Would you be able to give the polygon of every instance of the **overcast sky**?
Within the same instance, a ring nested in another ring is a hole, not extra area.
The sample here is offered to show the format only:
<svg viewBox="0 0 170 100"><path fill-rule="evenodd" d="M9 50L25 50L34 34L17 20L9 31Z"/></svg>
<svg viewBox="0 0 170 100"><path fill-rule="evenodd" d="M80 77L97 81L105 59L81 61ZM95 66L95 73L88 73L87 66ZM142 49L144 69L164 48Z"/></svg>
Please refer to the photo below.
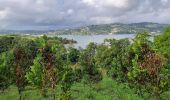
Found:
<svg viewBox="0 0 170 100"><path fill-rule="evenodd" d="M0 0L0 29L48 29L59 28L74 27L86 25L97 24L102 24L118 22L126 23L143 22L151 22L166 23L170 24L170 0Z"/></svg>

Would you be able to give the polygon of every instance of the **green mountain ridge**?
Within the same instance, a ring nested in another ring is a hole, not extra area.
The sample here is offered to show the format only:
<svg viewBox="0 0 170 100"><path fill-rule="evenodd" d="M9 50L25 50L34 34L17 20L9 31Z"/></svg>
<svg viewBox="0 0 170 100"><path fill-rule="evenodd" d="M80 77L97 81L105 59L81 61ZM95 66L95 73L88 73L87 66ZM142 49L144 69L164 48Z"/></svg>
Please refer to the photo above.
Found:
<svg viewBox="0 0 170 100"><path fill-rule="evenodd" d="M71 29L66 29L58 30L54 32L51 32L51 34L64 34L81 35L90 35L107 34L137 34L135 33L146 31L154 33L162 33L165 27L169 26L169 24L163 24L147 22L144 22L140 23L133 23L129 24L117 23L107 24L95 25L85 26L77 28Z"/></svg>

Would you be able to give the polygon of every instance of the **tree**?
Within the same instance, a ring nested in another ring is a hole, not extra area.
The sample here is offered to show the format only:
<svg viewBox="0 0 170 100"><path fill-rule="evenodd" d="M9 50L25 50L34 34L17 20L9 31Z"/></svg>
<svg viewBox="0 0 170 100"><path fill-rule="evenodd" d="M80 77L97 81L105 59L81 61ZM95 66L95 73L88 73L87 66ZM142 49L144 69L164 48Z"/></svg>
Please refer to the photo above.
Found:
<svg viewBox="0 0 170 100"><path fill-rule="evenodd" d="M48 65L48 57L47 59L48 54L48 50L50 49L47 45L47 38L48 37L44 36L40 38L39 38L36 40L38 48L39 48L38 52L34 61L34 63L31 67L30 71L28 73L27 71L26 77L29 83L30 83L40 88L41 88L41 92L44 97L48 96L46 95L48 83L47 83L49 80L47 74L48 74L47 69L49 64L50 65L49 63Z"/></svg>
<svg viewBox="0 0 170 100"><path fill-rule="evenodd" d="M12 84L13 78L14 73L13 72L14 68L13 63L14 58L12 52L11 51L7 51L0 54L0 90L4 91L4 90L10 86Z"/></svg>
<svg viewBox="0 0 170 100"><path fill-rule="evenodd" d="M101 80L102 79L102 75L101 74L98 70L96 66L94 57L96 53L96 44L92 43L90 43L87 47L86 49L81 52L79 62L80 60L80 64L82 67L83 73L85 80L91 84L91 83L95 83Z"/></svg>
<svg viewBox="0 0 170 100"><path fill-rule="evenodd" d="M14 47L16 38L13 36L0 36L0 53L7 51L13 48Z"/></svg>
<svg viewBox="0 0 170 100"><path fill-rule="evenodd" d="M26 78L28 81L28 82L37 87L41 88L42 86L43 69L41 68L43 68L40 62L41 62L42 59L42 55L41 54L37 54L36 58L34 60L33 64L30 68L30 71L26 73Z"/></svg>
<svg viewBox="0 0 170 100"><path fill-rule="evenodd" d="M61 79L60 84L61 82L61 88L62 92L60 96L60 99L63 100L70 100L71 98L71 94L70 89L75 80L75 77L72 69L68 67L66 67L65 69L64 67L64 72Z"/></svg>
<svg viewBox="0 0 170 100"><path fill-rule="evenodd" d="M50 86L52 90L53 99L55 100L56 99L55 95L56 85L58 84L62 77L62 75L64 72L64 65L68 63L65 63L65 60L67 60L66 51L64 47L60 41L56 40L49 40L48 37L44 36L36 40L38 44L39 50L39 51L35 60L34 59L34 64L31 68L31 69L27 74L26 76L28 81L33 84L41 88L42 92L42 95L46 97L47 88ZM35 78L39 79L38 81L34 80Z"/></svg>
<svg viewBox="0 0 170 100"><path fill-rule="evenodd" d="M122 39L118 40L114 39L106 39L104 43L105 44L102 44L97 47L97 51L95 52L97 52L95 57L96 65L107 70L107 74L113 78L118 80L121 81L125 81L127 77L126 77L128 70L129 65L130 67L129 53L128 48L129 50L130 42L128 39Z"/></svg>
<svg viewBox="0 0 170 100"><path fill-rule="evenodd" d="M25 77L25 75L28 69L29 69L33 62L34 57L36 53L36 46L33 41L25 38L17 38L18 40L17 39L15 46L14 44L13 53L14 57L15 73L15 77L16 85L17 85L20 97L21 100L22 98L22 91L24 91L24 89L27 83Z"/></svg>
<svg viewBox="0 0 170 100"><path fill-rule="evenodd" d="M13 84L11 83L16 83L16 86L17 84L20 95L21 95L21 91L22 91L24 86L26 82L24 77L25 75L26 70L30 68L28 67L31 65L34 58L34 56L36 53L36 46L34 42L30 39L24 38L25 37L15 36L1 36L0 39L0 52L2 52L2 56L1 61L2 61L1 66L1 72L0 70L2 80L4 81L1 81L7 85L8 85L8 83ZM19 82L19 80L21 81L23 82ZM7 83L5 83L6 80Z"/></svg>
<svg viewBox="0 0 170 100"><path fill-rule="evenodd" d="M163 73L164 67L163 65L162 67L163 58L157 52L152 49L152 44L148 39L149 34L146 32L138 34L134 40L134 42L132 45L132 49L135 55L133 59L132 60L132 65L133 65L131 69L128 73L129 79L133 81L135 85L133 86L138 86L137 88L140 92L140 94L144 92L140 91L143 90L148 93L155 95L155 98L158 99L160 95L163 91L164 90L162 86L164 82L164 79L160 78L165 75L167 75Z"/></svg>
<svg viewBox="0 0 170 100"><path fill-rule="evenodd" d="M15 77L16 81L16 85L17 85L20 97L20 100L22 99L22 91L24 90L25 84L25 67L24 69L25 66L21 63L23 63L26 55L25 56L26 52L21 48L18 47L14 49L14 55L15 59L14 63L15 61L16 71L15 69L16 79Z"/></svg>
<svg viewBox="0 0 170 100"><path fill-rule="evenodd" d="M164 59L163 63L163 67L161 71L161 78L160 76L161 80L160 78L161 82L161 86L162 90L161 93L163 93L163 92L168 90L169 87L170 89L170 27L168 27L164 30L166 31L162 34L154 37L154 47L153 47L155 51L163 56L164 57L163 61Z"/></svg>
<svg viewBox="0 0 170 100"><path fill-rule="evenodd" d="M77 63L79 58L79 54L80 54L79 50L78 50L75 48L69 48L68 51L68 60L73 64Z"/></svg>

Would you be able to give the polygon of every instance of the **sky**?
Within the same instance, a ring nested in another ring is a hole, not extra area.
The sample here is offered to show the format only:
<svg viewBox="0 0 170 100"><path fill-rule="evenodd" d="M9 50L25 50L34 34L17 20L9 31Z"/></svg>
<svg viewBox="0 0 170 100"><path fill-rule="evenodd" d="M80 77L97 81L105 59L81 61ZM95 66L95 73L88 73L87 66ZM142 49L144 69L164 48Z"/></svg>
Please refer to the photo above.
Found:
<svg viewBox="0 0 170 100"><path fill-rule="evenodd" d="M170 0L0 0L0 28L1 30L6 29L19 29L23 30L36 29L57 29L64 28L77 27L87 25L98 24L117 23L115 22L126 23L149 22L153 22L170 24Z"/></svg>

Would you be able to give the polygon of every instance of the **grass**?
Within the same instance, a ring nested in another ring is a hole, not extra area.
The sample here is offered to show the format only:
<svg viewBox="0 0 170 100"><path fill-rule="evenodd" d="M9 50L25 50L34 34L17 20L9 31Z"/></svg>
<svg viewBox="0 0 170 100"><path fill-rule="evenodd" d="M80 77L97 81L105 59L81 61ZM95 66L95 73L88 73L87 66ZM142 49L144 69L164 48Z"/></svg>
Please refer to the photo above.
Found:
<svg viewBox="0 0 170 100"><path fill-rule="evenodd" d="M111 79L109 78L105 78L100 82L91 86L87 85L82 84L84 83L77 83L73 84L73 85L70 92L71 92L71 97L72 95L73 100L144 100L144 99L135 94L133 90L128 87L127 85L123 84L119 84ZM27 87L23 94L24 96L24 100L52 100L51 96L50 95L50 90L49 90L47 98L43 98L40 93L40 90L32 87ZM19 100L19 95L16 87L14 86L10 86L4 93L0 93L0 100ZM168 97L170 97L170 92L168 92L163 95L163 100L168 100ZM58 85L58 87L56 95L58 96L61 92L61 91Z"/></svg>
<svg viewBox="0 0 170 100"><path fill-rule="evenodd" d="M114 81L108 78L104 78L102 81L97 84L93 85L91 88L87 85L83 86L83 84L79 83L76 84L72 86L72 97L76 99L77 100L84 100L82 99L87 100L143 100L140 98L136 95L135 95L133 91L128 88L124 85L118 84Z"/></svg>

